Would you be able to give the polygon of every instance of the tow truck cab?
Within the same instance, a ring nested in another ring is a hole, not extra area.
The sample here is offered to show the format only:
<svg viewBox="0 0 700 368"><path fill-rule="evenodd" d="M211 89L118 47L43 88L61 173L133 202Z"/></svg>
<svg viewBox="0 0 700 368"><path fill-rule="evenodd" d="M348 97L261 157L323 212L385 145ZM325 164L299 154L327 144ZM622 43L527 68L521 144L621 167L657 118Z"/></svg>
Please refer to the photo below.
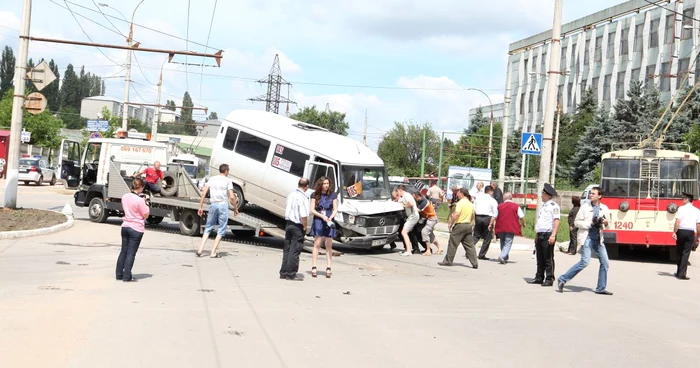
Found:
<svg viewBox="0 0 700 368"><path fill-rule="evenodd" d="M121 204L121 195L113 192L114 198L110 197L109 184L110 160L119 167L121 176L127 178L151 165L156 161L167 162L167 150L165 144L140 139L124 138L119 139L109 138L89 139L83 150L79 141L63 140L59 154L60 166L60 179L65 188L76 189L74 196L75 205L81 207L89 207L89 215L91 220L95 222L104 222L110 216L123 216ZM161 219L169 214L166 212L160 213L154 208L150 217Z"/></svg>

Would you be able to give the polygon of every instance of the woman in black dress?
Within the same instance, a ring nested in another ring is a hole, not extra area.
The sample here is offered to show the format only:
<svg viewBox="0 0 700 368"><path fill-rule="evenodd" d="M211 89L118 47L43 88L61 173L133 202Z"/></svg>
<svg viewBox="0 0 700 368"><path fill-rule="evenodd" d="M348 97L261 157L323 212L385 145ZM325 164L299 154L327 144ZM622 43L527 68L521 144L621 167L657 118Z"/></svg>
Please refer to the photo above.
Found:
<svg viewBox="0 0 700 368"><path fill-rule="evenodd" d="M322 243L325 243L327 264L326 273L326 278L331 278L332 241L336 234L335 225L333 221L337 213L337 195L329 178L324 176L320 178L315 185L310 207L311 213L314 217L312 222L311 235L314 236L314 246L312 256L312 277L317 277L317 260L319 251Z"/></svg>
<svg viewBox="0 0 700 368"><path fill-rule="evenodd" d="M572 255L576 255L577 251L577 229L574 225L575 219L579 211L581 206L580 197L576 196L572 196L572 201L573 207L570 211L568 215L568 221L570 232L570 241L568 251L568 253Z"/></svg>

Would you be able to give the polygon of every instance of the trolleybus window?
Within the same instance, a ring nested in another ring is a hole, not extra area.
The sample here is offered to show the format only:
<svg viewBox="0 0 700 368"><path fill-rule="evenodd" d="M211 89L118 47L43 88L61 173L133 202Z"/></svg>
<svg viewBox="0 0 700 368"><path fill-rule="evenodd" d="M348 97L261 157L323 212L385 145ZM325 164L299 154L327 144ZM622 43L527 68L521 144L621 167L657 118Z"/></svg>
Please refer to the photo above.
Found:
<svg viewBox="0 0 700 368"><path fill-rule="evenodd" d="M682 192L687 192L697 196L698 192L697 183L698 178L697 163L694 161L666 159L661 161L660 170L659 197L663 198L682 198Z"/></svg>
<svg viewBox="0 0 700 368"><path fill-rule="evenodd" d="M602 173L602 188L605 196L620 197L637 196L639 193L640 163L638 159L608 159L603 162Z"/></svg>
<svg viewBox="0 0 700 368"><path fill-rule="evenodd" d="M684 191L698 195L698 169L695 161L673 159L644 161L641 168L639 159L607 159L603 161L601 182L604 195L608 197L640 197L681 198ZM646 175L641 175L641 171L645 171Z"/></svg>

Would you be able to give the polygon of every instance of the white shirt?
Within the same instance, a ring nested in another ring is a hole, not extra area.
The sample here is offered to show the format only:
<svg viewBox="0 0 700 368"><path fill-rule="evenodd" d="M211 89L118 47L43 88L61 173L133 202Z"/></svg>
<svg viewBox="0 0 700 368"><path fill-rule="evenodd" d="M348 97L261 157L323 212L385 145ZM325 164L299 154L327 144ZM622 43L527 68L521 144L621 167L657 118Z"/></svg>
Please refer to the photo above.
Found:
<svg viewBox="0 0 700 368"><path fill-rule="evenodd" d="M404 205L412 202L414 204L410 207L405 207L406 215L409 217L413 216L417 217L419 216L419 212L413 196L407 192L404 192L403 196L399 197L399 202Z"/></svg>
<svg viewBox="0 0 700 368"><path fill-rule="evenodd" d="M521 219L525 217L525 215L521 207L519 205L518 208L517 213L519 218ZM510 202L513 203L513 201L511 200L505 200L504 203Z"/></svg>
<svg viewBox="0 0 700 368"><path fill-rule="evenodd" d="M678 208L675 219L680 221L678 229L681 230L685 230L696 231L696 224L700 222L700 210L695 207L690 203L688 203Z"/></svg>
<svg viewBox="0 0 700 368"><path fill-rule="evenodd" d="M485 194L484 193L483 189L481 190L479 190L475 188L470 191L470 195L471 195L473 200L471 201L474 202L478 196Z"/></svg>
<svg viewBox="0 0 700 368"><path fill-rule="evenodd" d="M475 215L485 215L490 216L496 218L498 215L498 203L491 195L483 194L474 199L474 203Z"/></svg>
<svg viewBox="0 0 700 368"><path fill-rule="evenodd" d="M545 233L553 231L554 223L555 220L560 219L561 216L560 211L560 207L552 200L551 200L543 204L538 214L536 223L535 228L536 233Z"/></svg>
<svg viewBox="0 0 700 368"><path fill-rule="evenodd" d="M210 197L210 203L228 202L228 190L233 190L233 186L231 180L224 176L220 175L212 176L207 183L209 187Z"/></svg>
<svg viewBox="0 0 700 368"><path fill-rule="evenodd" d="M286 202L285 219L298 224L302 224L302 217L308 217L310 213L310 198L303 192L299 188L288 195Z"/></svg>

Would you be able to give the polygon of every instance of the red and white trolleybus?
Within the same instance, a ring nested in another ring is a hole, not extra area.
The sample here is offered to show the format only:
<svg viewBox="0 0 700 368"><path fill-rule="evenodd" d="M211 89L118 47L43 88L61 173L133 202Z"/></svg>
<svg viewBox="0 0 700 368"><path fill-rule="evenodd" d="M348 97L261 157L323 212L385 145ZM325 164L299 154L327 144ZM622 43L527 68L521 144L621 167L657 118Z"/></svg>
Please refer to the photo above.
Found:
<svg viewBox="0 0 700 368"><path fill-rule="evenodd" d="M682 151L659 149L628 149L609 152L602 156L601 185L604 194L602 202L609 207L611 215L610 228L604 231L604 241L611 256L616 256L620 246L643 247L668 247L671 258L675 258L675 242L672 237L676 211L682 204L682 192L692 193L697 198L699 193L698 180L698 156ZM700 201L694 200L693 204L700 209Z"/></svg>

